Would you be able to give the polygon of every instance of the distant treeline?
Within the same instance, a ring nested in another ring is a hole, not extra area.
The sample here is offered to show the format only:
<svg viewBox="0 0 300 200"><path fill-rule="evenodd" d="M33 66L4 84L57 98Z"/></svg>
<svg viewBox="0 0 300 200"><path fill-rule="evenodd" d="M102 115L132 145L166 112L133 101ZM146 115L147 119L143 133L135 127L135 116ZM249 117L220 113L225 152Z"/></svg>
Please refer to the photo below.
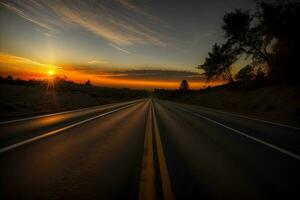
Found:
<svg viewBox="0 0 300 200"><path fill-rule="evenodd" d="M120 98L124 99L137 98L142 98L147 96L148 92L145 90L138 90L126 88L111 88L96 86L92 85L90 80L88 80L84 83L76 83L71 80L68 80L67 77L54 77L52 81L46 80L37 80L35 79L23 80L19 78L14 79L11 75L4 78L0 75L0 85L7 85L30 86L38 86L42 88L46 88L48 90L54 90L58 92L77 92L81 93L86 94L94 98L99 98L103 97L108 98Z"/></svg>
<svg viewBox="0 0 300 200"><path fill-rule="evenodd" d="M155 89L154 92L155 96L161 99L166 99L171 100L195 94L205 93L213 91L223 91L221 92L228 91L234 91L238 93L250 91L255 90L261 88L266 88L274 85L274 83L265 79L254 79L256 80L240 81L234 81L230 82L227 84L216 86L215 87L207 86L198 90L182 89L180 86L178 90L159 89Z"/></svg>
<svg viewBox="0 0 300 200"><path fill-rule="evenodd" d="M269 81L280 83L300 83L299 75L300 41L300 31L299 27L300 15L300 0L257 0L257 11L253 13L247 10L235 9L234 11L227 13L223 16L223 29L226 41L222 44L215 43L205 60L203 64L199 65L197 68L203 70L207 80L222 79L230 82L237 81L243 81L267 79ZM249 64L243 68L234 76L232 73L232 65L242 58L250 60Z"/></svg>
<svg viewBox="0 0 300 200"><path fill-rule="evenodd" d="M54 77L48 80L22 80L18 78L14 79L11 75L6 77L0 77L0 120L19 117L43 114L76 109L86 107L127 101L144 98L149 95L148 91L142 90L137 90L126 88L112 88L93 86L89 80L81 84L73 82L63 77Z"/></svg>
<svg viewBox="0 0 300 200"><path fill-rule="evenodd" d="M30 86L41 85L45 83L45 81L32 79L28 80L23 80L19 78L14 79L11 75L8 75L8 76L4 78L5 77L0 76L0 84L18 85L23 85Z"/></svg>
<svg viewBox="0 0 300 200"><path fill-rule="evenodd" d="M0 76L0 84L20 85L32 86L41 85L48 85L50 81L49 79L39 80L41 79L33 79L25 80L18 78L13 78L13 76L11 75L6 76L8 77L4 77ZM55 77L53 77L52 82L62 85L62 84L77 85L81 85L92 86L91 81L89 80L82 84L80 83L76 83L64 76L61 77L59 76Z"/></svg>

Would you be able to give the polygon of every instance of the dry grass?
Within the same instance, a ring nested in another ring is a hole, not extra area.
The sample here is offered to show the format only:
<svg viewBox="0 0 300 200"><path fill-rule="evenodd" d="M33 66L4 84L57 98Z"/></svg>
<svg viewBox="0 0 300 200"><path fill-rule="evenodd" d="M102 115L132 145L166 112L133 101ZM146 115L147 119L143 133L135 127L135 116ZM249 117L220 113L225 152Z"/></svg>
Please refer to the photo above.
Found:
<svg viewBox="0 0 300 200"><path fill-rule="evenodd" d="M168 95L163 97L172 100L184 103L199 105L243 114L255 116L259 118L288 123L299 126L300 124L300 86L288 86L280 85L246 89L236 88L228 85L209 89L197 91L192 91L182 95L178 95L172 98Z"/></svg>
<svg viewBox="0 0 300 200"><path fill-rule="evenodd" d="M103 88L79 85L72 85L54 90L49 90L45 87L40 85L33 86L13 85L6 85L0 84L0 119L4 120L24 116L29 116L34 115L74 109L97 105L119 102L145 97L146 93L143 91L124 89L119 89Z"/></svg>

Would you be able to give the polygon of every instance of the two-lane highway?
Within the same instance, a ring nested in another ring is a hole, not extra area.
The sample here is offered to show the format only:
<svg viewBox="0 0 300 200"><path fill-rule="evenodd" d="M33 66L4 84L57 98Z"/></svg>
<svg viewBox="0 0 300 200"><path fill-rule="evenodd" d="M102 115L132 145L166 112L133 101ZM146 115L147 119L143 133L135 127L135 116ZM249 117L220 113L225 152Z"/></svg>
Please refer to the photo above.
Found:
<svg viewBox="0 0 300 200"><path fill-rule="evenodd" d="M200 107L186 105L155 99L143 99L136 101L90 108L80 110L0 123L0 189L1 199L276 199L299 199L300 161L300 129Z"/></svg>

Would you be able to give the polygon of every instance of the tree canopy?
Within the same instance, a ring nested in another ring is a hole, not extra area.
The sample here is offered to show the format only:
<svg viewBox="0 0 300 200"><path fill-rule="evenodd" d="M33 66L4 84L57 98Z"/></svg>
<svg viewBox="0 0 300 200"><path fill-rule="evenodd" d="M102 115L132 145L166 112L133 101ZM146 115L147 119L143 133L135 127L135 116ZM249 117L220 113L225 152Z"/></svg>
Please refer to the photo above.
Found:
<svg viewBox="0 0 300 200"><path fill-rule="evenodd" d="M179 87L179 90L184 91L190 90L189 89L189 85L187 81L186 80L182 80L182 81Z"/></svg>
<svg viewBox="0 0 300 200"><path fill-rule="evenodd" d="M198 68L204 70L204 73L208 80L219 78L221 78L229 81L233 81L231 70L232 65L238 58L239 50L237 49L232 48L229 43L221 45L219 45L215 43L213 46L212 51L208 53L208 57L205 60L204 64L198 66Z"/></svg>
<svg viewBox="0 0 300 200"><path fill-rule="evenodd" d="M222 28L225 34L226 44L214 44L211 51L206 58L204 64L198 66L198 68L203 70L208 80L224 77L229 81L233 81L230 73L232 64L235 63L243 54L247 58L251 58L251 63L248 64L254 67L261 66L268 69L268 78L272 80L299 82L299 65L300 51L298 50L300 43L300 33L298 25L300 18L300 0L257 0L258 10L253 14L246 10L237 9L224 15ZM247 65L240 75L247 73L249 74L250 67Z"/></svg>

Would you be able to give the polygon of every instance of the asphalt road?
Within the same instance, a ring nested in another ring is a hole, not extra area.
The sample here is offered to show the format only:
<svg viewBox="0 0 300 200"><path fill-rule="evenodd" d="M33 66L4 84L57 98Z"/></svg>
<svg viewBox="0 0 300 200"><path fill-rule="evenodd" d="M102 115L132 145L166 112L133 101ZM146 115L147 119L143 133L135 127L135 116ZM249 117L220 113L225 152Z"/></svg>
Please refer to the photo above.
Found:
<svg viewBox="0 0 300 200"><path fill-rule="evenodd" d="M300 199L300 129L298 128L205 108L154 99L142 99L142 100L102 106L6 122L0 122L0 199L126 199Z"/></svg>

